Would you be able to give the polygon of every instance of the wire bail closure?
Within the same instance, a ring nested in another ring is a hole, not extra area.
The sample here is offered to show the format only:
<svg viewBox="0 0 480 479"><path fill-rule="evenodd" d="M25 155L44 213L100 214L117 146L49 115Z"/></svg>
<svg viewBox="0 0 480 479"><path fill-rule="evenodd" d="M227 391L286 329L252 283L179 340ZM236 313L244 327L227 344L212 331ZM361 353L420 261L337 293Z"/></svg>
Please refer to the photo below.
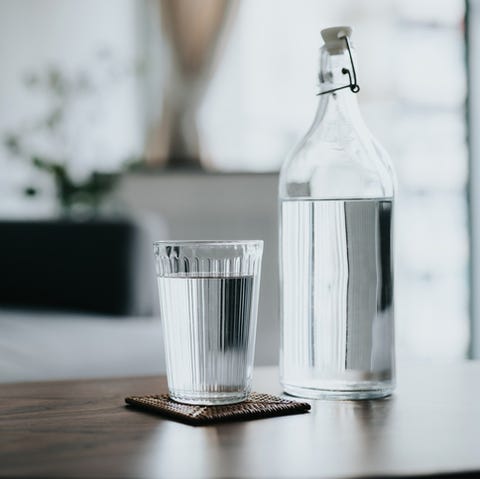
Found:
<svg viewBox="0 0 480 479"><path fill-rule="evenodd" d="M339 87L325 91L317 93L317 97L318 96L325 94L334 92L339 90L348 88L354 93L358 93L360 90L359 84L358 86L357 81L356 73L351 52L349 42L347 36L343 36L345 41L350 60L352 72L352 74L348 68L342 68L342 74L348 75L349 79L349 84Z"/></svg>

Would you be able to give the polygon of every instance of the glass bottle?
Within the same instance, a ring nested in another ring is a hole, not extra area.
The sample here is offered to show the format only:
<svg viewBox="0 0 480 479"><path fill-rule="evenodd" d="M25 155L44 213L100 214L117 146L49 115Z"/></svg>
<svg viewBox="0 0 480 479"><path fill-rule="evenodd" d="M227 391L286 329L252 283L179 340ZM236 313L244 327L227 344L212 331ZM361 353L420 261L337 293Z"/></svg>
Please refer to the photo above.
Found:
<svg viewBox="0 0 480 479"><path fill-rule="evenodd" d="M387 396L393 391L395 380L392 235L392 221L395 177L388 156L369 132L360 114L355 93L358 89L350 45L351 28L335 27L321 31L325 44L321 49L319 105L312 126L287 159L281 169L279 187L280 240L281 332L280 360L281 380L285 393L308 398L363 399Z"/></svg>

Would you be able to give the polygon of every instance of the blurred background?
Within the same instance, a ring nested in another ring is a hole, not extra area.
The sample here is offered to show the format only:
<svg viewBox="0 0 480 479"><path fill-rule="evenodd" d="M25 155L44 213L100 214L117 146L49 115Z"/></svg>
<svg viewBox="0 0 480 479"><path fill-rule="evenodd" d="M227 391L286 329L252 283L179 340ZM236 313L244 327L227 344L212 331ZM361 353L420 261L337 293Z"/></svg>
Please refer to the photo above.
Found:
<svg viewBox="0 0 480 479"><path fill-rule="evenodd" d="M164 367L150 247L152 239L264 238L265 244L256 357L257 364L276 364L278 355L277 180L282 160L311 124L317 103L317 76L321 29L333 25L352 25L358 63L359 100L367 125L392 156L399 182L396 224L396 319L398 360L457 360L480 355L479 283L480 199L480 0L262 0L0 0L0 381L161 372Z"/></svg>

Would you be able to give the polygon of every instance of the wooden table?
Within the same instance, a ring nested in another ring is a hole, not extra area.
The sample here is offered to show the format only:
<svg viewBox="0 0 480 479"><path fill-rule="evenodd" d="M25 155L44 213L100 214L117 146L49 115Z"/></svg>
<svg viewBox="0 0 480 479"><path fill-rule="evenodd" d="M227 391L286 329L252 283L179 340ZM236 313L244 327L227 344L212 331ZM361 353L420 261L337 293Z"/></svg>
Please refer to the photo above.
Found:
<svg viewBox="0 0 480 479"><path fill-rule="evenodd" d="M475 477L474 471L480 472L480 362L464 362L459 364L412 366L399 370L399 388L393 397L383 400L353 402L315 401L309 414L203 427L193 427L125 408L123 399L126 395L165 392L165 378L137 378L10 384L0 386L0 477L76 477L113 478L136 477L249 477L268 478L393 476L447 473ZM276 369L264 368L255 372L255 390L280 393Z"/></svg>

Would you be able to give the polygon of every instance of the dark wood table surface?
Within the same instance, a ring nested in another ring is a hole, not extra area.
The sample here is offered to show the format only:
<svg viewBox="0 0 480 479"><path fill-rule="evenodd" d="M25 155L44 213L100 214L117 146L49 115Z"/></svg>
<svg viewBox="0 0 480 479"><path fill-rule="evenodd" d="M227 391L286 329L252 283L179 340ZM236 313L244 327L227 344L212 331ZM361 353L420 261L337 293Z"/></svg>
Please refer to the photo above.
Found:
<svg viewBox="0 0 480 479"><path fill-rule="evenodd" d="M147 413L126 409L123 398L128 395L166 392L165 377L132 378L9 384L0 385L0 477L124 478L191 477L253 477L264 478L407 476L444 473L475 477L475 470L480 474L480 361L441 365L414 365L400 369L397 393L388 399L368 401L312 401L312 411L307 414L195 428ZM279 393L278 374L275 368L261 368L255 371L255 391Z"/></svg>

